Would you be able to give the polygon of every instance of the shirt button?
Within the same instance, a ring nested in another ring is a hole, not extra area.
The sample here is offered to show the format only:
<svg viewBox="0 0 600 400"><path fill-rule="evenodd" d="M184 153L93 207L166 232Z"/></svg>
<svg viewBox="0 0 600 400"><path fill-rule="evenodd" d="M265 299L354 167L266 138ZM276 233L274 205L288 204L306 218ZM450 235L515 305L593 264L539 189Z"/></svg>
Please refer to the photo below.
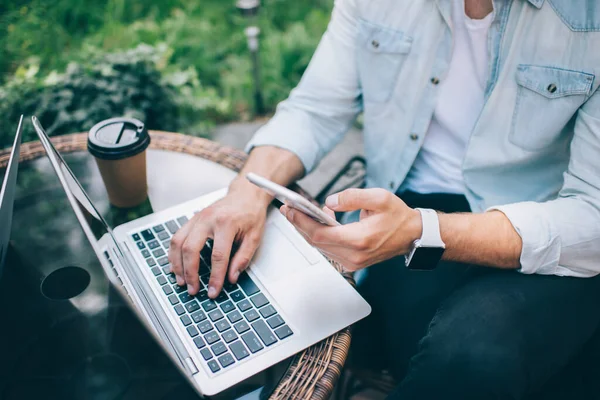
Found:
<svg viewBox="0 0 600 400"><path fill-rule="evenodd" d="M393 189L394 187L394 183L392 180L389 184L390 189Z"/></svg>
<svg viewBox="0 0 600 400"><path fill-rule="evenodd" d="M378 48L380 44L377 40L373 40L371 43L372 46L376 49Z"/></svg>
<svg viewBox="0 0 600 400"><path fill-rule="evenodd" d="M418 140L419 136L419 135L414 133L410 135L410 139L414 141Z"/></svg>
<svg viewBox="0 0 600 400"><path fill-rule="evenodd" d="M434 85L438 85L440 82L439 78L435 77L432 77L431 79L431 83Z"/></svg>
<svg viewBox="0 0 600 400"><path fill-rule="evenodd" d="M551 84L547 87L548 92L553 93L555 93L557 89L557 86L553 83Z"/></svg>

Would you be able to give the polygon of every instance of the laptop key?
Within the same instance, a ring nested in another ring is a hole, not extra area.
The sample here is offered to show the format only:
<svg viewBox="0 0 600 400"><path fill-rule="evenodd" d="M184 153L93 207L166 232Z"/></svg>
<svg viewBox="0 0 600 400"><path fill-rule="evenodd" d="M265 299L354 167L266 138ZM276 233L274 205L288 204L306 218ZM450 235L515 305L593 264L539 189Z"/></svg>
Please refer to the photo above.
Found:
<svg viewBox="0 0 600 400"><path fill-rule="evenodd" d="M198 336L193 339L193 340L195 344L198 349L201 349L206 346L206 345L202 337L200 336Z"/></svg>
<svg viewBox="0 0 600 400"><path fill-rule="evenodd" d="M166 240L162 242L163 247L168 250L170 246L170 240Z"/></svg>
<svg viewBox="0 0 600 400"><path fill-rule="evenodd" d="M224 302L228 300L227 294L223 291L221 291L215 300L219 304Z"/></svg>
<svg viewBox="0 0 600 400"><path fill-rule="evenodd" d="M195 301L189 302L185 305L186 310L190 313L192 313L200 309L200 306L198 302L194 300Z"/></svg>
<svg viewBox="0 0 600 400"><path fill-rule="evenodd" d="M251 324L253 328L266 346L269 346L278 341L275 336L263 320L259 320Z"/></svg>
<svg viewBox="0 0 600 400"><path fill-rule="evenodd" d="M167 285L162 288L164 293L168 296L172 294L173 293L173 289L169 286Z"/></svg>
<svg viewBox="0 0 600 400"><path fill-rule="evenodd" d="M219 320L223 318L223 314L222 313L219 309L216 309L208 313L209 318L214 322Z"/></svg>
<svg viewBox="0 0 600 400"><path fill-rule="evenodd" d="M162 275L157 277L157 282L162 286L167 284L167 279L163 276Z"/></svg>
<svg viewBox="0 0 600 400"><path fill-rule="evenodd" d="M292 335L293 333L291 329L286 325L283 326L275 330L275 333L280 340L281 340Z"/></svg>
<svg viewBox="0 0 600 400"><path fill-rule="evenodd" d="M154 239L155 237L151 230L149 229L145 229L147 230L142 231L141 234L145 241L149 242L150 241Z"/></svg>
<svg viewBox="0 0 600 400"><path fill-rule="evenodd" d="M229 293L230 293L240 288L237 286L239 285L235 284L230 283L226 278L223 288Z"/></svg>
<svg viewBox="0 0 600 400"><path fill-rule="evenodd" d="M164 231L163 231L159 233L158 234L157 236L160 241L164 241L170 239L170 236L168 232Z"/></svg>
<svg viewBox="0 0 600 400"><path fill-rule="evenodd" d="M229 347L232 353L233 353L237 360L241 360L249 356L250 353L248 351L242 343L241 341L237 341L229 345Z"/></svg>
<svg viewBox="0 0 600 400"><path fill-rule="evenodd" d="M182 226L186 223L188 222L188 218L186 216L182 216L178 218L177 217L177 222Z"/></svg>
<svg viewBox="0 0 600 400"><path fill-rule="evenodd" d="M250 331L241 336L242 339L250 351L250 352L255 353L263 349L264 347L254 332Z"/></svg>
<svg viewBox="0 0 600 400"><path fill-rule="evenodd" d="M264 307L261 309L259 311L262 317L266 319L267 318L271 317L272 315L276 314L276 310L275 309L272 305L267 305L269 306Z"/></svg>
<svg viewBox="0 0 600 400"><path fill-rule="evenodd" d="M150 258L148 258L147 260L146 258L147 265L150 267L154 267L156 265L156 261L154 259Z"/></svg>
<svg viewBox="0 0 600 400"><path fill-rule="evenodd" d="M158 225L153 227L154 232L156 233L163 232L165 229L163 225L161 224Z"/></svg>
<svg viewBox="0 0 600 400"><path fill-rule="evenodd" d="M161 268L163 272L165 275L169 275L171 272L171 266L169 263L168 265Z"/></svg>
<svg viewBox="0 0 600 400"><path fill-rule="evenodd" d="M250 328L250 327L247 322L242 320L234 325L235 330L239 333L237 334L241 334L249 330Z"/></svg>
<svg viewBox="0 0 600 400"><path fill-rule="evenodd" d="M154 249L158 248L160 245L158 241L154 240L149 242L148 243L148 247L153 250Z"/></svg>
<svg viewBox="0 0 600 400"><path fill-rule="evenodd" d="M158 248L154 250L152 252L153 256L157 258L164 256L165 254L164 250L162 248Z"/></svg>
<svg viewBox="0 0 600 400"><path fill-rule="evenodd" d="M203 357L205 360L209 360L213 358L213 356L210 350L211 349L205 348L200 351L200 352Z"/></svg>
<svg viewBox="0 0 600 400"><path fill-rule="evenodd" d="M199 324L198 323L198 328L200 331L203 334L212 330L213 328L212 324L208 320L204 320L204 321Z"/></svg>
<svg viewBox="0 0 600 400"><path fill-rule="evenodd" d="M235 307L231 301L227 301L227 302L221 304L220 306L224 313L228 313L233 310L235 310Z"/></svg>
<svg viewBox="0 0 600 400"><path fill-rule="evenodd" d="M207 363L209 367L213 373L217 372L221 369L220 368L218 364L215 360L212 360Z"/></svg>
<svg viewBox="0 0 600 400"><path fill-rule="evenodd" d="M260 293L250 298L253 304L254 304L256 308L259 308L269 303L268 299L261 293Z"/></svg>
<svg viewBox="0 0 600 400"><path fill-rule="evenodd" d="M135 242L136 240L136 242L141 240L140 236L138 235L140 234L135 233L137 234L133 234L132 237Z"/></svg>
<svg viewBox="0 0 600 400"><path fill-rule="evenodd" d="M151 254L147 249L143 249L145 250L141 250L143 251L141 252L144 258L148 258L152 255Z"/></svg>
<svg viewBox="0 0 600 400"><path fill-rule="evenodd" d="M154 276L158 276L161 275L161 270L157 267L155 267L151 269L151 273L152 272Z"/></svg>
<svg viewBox="0 0 600 400"><path fill-rule="evenodd" d="M243 290L247 296L251 296L259 292L260 290L256 285L251 279L249 275L245 271L240 274L240 275L238 279L238 284Z"/></svg>
<svg viewBox="0 0 600 400"><path fill-rule="evenodd" d="M175 284L176 282L176 278L174 274L172 273L170 273L167 277L168 281L172 284Z"/></svg>
<svg viewBox="0 0 600 400"><path fill-rule="evenodd" d="M227 351L227 348L223 342L220 341L211 346L211 349L214 355L217 356L221 355L222 354Z"/></svg>
<svg viewBox="0 0 600 400"><path fill-rule="evenodd" d="M245 299L238 303L238 307L242 312L247 311L247 310L252 308L252 306L249 300Z"/></svg>
<svg viewBox="0 0 600 400"><path fill-rule="evenodd" d="M215 326L216 328L219 332L223 332L232 327L226 319L222 319L215 323Z"/></svg>
<svg viewBox="0 0 600 400"><path fill-rule="evenodd" d="M253 309L250 310L244 314L245 317L248 322L252 322L259 318L259 315L257 311Z"/></svg>
<svg viewBox="0 0 600 400"><path fill-rule="evenodd" d="M228 314L227 313L227 317L231 323L235 323L239 321L243 318L241 313L238 311L236 310L232 312Z"/></svg>
<svg viewBox="0 0 600 400"><path fill-rule="evenodd" d="M232 355L228 353L227 353L218 358L218 360L222 367L225 368L229 366L235 362L235 361Z"/></svg>
<svg viewBox="0 0 600 400"><path fill-rule="evenodd" d="M241 290L240 291L236 291L231 293L230 294L231 299L235 302L238 302L244 299L245 297Z"/></svg>
<svg viewBox="0 0 600 400"><path fill-rule="evenodd" d="M174 308L177 314L177 315L181 315L185 314L185 310L183 306L181 304L177 304Z"/></svg>
<svg viewBox="0 0 600 400"><path fill-rule="evenodd" d="M191 296L187 291L183 291L180 295L179 293L179 297L182 303L184 303L184 304L192 300L194 300L194 296Z"/></svg>
<svg viewBox="0 0 600 400"><path fill-rule="evenodd" d="M196 296L199 301L202 302L208 300L209 298L206 290L201 290Z"/></svg>
<svg viewBox="0 0 600 400"><path fill-rule="evenodd" d="M192 322L191 318L187 315L183 315L180 319L184 326L187 326L191 324Z"/></svg>
<svg viewBox="0 0 600 400"><path fill-rule="evenodd" d="M198 323L206 319L206 315L205 314L202 310L199 310L191 314L191 317L195 323Z"/></svg>
<svg viewBox="0 0 600 400"><path fill-rule="evenodd" d="M199 333L197 329L194 325L191 325L186 328L186 329L188 333L191 337L195 337L199 335Z"/></svg>
<svg viewBox="0 0 600 400"><path fill-rule="evenodd" d="M141 241L139 241L136 243L138 248L141 250L145 248L146 247L144 243Z"/></svg>
<svg viewBox="0 0 600 400"><path fill-rule="evenodd" d="M202 304L203 309L208 312L213 310L217 307L216 303L212 300L208 300L203 303Z"/></svg>
<svg viewBox="0 0 600 400"><path fill-rule="evenodd" d="M186 292L186 287L184 286L174 285L173 288L176 293L179 294Z"/></svg>
<svg viewBox="0 0 600 400"><path fill-rule="evenodd" d="M210 332L205 335L204 336L205 341L210 345L220 340L219 334L215 331L211 331L213 332Z"/></svg>
<svg viewBox="0 0 600 400"><path fill-rule="evenodd" d="M234 330L232 329L230 329L225 332L222 335L223 340L227 343L229 343L237 339L238 337Z"/></svg>
<svg viewBox="0 0 600 400"><path fill-rule="evenodd" d="M202 274L200 277L201 282L205 285L209 285L208 284L210 278L210 274L206 273L208 274Z"/></svg>
<svg viewBox="0 0 600 400"><path fill-rule="evenodd" d="M179 227L175 221L172 220L165 223L166 227L171 234L173 235L178 231Z"/></svg>
<svg viewBox="0 0 600 400"><path fill-rule="evenodd" d="M282 319L280 315L274 315L274 316L270 318L267 320L267 324L273 329L274 329L284 324L284 320Z"/></svg>
<svg viewBox="0 0 600 400"><path fill-rule="evenodd" d="M159 265L161 266L165 266L165 265L169 264L169 261L167 256L163 256L165 257L160 258L157 260Z"/></svg>
<svg viewBox="0 0 600 400"><path fill-rule="evenodd" d="M179 302L179 298L174 294L173 294L168 297L168 298L171 304L174 305L178 304Z"/></svg>

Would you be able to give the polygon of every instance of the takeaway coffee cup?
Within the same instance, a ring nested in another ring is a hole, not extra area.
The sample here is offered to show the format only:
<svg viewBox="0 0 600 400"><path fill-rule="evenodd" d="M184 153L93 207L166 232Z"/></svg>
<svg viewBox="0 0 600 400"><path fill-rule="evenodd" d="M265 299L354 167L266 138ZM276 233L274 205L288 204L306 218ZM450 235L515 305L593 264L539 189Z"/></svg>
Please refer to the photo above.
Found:
<svg viewBox="0 0 600 400"><path fill-rule="evenodd" d="M117 207L126 208L137 206L147 199L146 150L150 143L150 137L143 123L137 119L127 118L112 118L101 122L92 127L88 136L88 150L95 158L108 193L109 201Z"/></svg>

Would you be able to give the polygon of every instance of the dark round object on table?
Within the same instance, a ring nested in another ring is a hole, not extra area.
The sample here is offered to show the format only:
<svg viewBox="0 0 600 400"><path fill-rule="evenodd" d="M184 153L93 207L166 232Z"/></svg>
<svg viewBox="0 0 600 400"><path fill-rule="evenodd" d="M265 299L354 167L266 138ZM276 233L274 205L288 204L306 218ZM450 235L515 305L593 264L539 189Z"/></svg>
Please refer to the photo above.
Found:
<svg viewBox="0 0 600 400"><path fill-rule="evenodd" d="M102 121L93 126L88 135L88 149L91 154L97 158L108 160L117 160L127 158L138 154L147 149L150 144L150 137L145 127L144 123L136 119L119 117Z"/></svg>

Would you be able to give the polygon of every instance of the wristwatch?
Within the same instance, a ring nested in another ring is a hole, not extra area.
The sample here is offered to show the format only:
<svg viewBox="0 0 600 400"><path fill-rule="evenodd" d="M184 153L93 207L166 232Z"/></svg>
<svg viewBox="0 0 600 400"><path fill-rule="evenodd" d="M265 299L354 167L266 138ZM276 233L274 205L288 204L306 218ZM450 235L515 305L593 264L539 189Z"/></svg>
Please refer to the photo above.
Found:
<svg viewBox="0 0 600 400"><path fill-rule="evenodd" d="M422 223L422 234L421 238L414 241L412 249L405 257L405 263L407 268L417 270L434 270L441 259L445 249L445 244L442 240L440 233L439 219L436 211L429 209L425 209L417 208L421 215Z"/></svg>

